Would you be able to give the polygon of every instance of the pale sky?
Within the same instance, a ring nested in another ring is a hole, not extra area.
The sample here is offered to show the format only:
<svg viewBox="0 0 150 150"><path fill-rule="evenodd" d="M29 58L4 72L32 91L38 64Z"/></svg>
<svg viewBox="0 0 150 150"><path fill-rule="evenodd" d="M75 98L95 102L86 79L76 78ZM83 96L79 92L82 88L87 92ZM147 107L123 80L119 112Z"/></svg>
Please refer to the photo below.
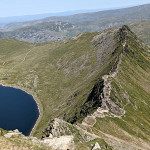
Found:
<svg viewBox="0 0 150 150"><path fill-rule="evenodd" d="M119 8L129 6L147 4L145 3L150 3L150 0L0 0L0 17L16 16L29 15L37 14L50 13L61 12L73 10L79 10L96 9L115 8Z"/></svg>

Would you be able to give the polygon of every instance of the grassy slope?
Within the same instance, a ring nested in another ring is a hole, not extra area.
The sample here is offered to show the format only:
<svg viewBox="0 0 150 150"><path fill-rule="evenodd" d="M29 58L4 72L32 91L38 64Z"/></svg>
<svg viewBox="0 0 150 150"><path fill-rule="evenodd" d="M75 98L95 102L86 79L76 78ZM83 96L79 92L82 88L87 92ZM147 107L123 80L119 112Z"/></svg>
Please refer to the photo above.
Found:
<svg viewBox="0 0 150 150"><path fill-rule="evenodd" d="M13 150L17 149L18 150L18 149L29 150L50 150L52 149L46 146L35 143L31 142L33 141L26 140L19 136L17 137L13 136L15 137L7 138L3 136L9 131L6 131L0 128L1 135L0 136L0 149L3 150L8 150L12 149Z"/></svg>
<svg viewBox="0 0 150 150"><path fill-rule="evenodd" d="M9 138L9 139L2 136L0 136L0 149L7 150L13 149L12 150L16 149L31 150L51 150L51 148L48 148L48 147L37 144L30 141L25 140L18 138Z"/></svg>
<svg viewBox="0 0 150 150"><path fill-rule="evenodd" d="M103 139L96 138L98 139L95 139L89 142L83 143L78 144L75 149L76 150L86 150L91 148L93 144L94 145L96 142L100 145L101 149L106 150L104 149L109 150L113 150L113 147L109 146Z"/></svg>
<svg viewBox="0 0 150 150"><path fill-rule="evenodd" d="M41 44L36 45L32 45L12 40L0 40L0 41L4 46L1 47L1 68L0 70L2 78L8 78L8 81L0 81L6 84L11 85L25 90L36 97L37 100L39 100L42 107L41 112L42 117L40 122L37 128L33 134L36 136L41 137L42 131L47 125L50 119L54 117L63 117L66 112L66 119L74 117L75 113L79 113L79 111L86 100L92 88L96 81L100 79L102 75L107 73L110 71L111 67L117 58L117 54L113 55L112 59L109 59L112 55L113 50L116 48L116 41L114 31L110 29L101 33L86 33L75 38L69 40L57 42L52 42ZM96 35L101 40L101 44L96 40L91 42ZM20 49L16 46L20 44L20 47L25 47L25 49ZM74 97L73 96L76 91L78 96ZM102 43L106 41L107 45ZM14 55L8 55L12 53Z"/></svg>
<svg viewBox="0 0 150 150"><path fill-rule="evenodd" d="M4 70L8 68L5 68L5 66L9 66L9 70L10 69L14 66L14 63L18 63L22 60L21 59L17 57L20 56L21 57L25 57L24 56L33 46L27 43L21 42L16 41L18 40L8 39L4 39L0 40L0 68Z"/></svg>
<svg viewBox="0 0 150 150"><path fill-rule="evenodd" d="M149 120L150 113L149 109L150 101L149 102L150 96L150 60L150 56L148 52L149 48L137 42L141 42L130 32L129 33L129 37L130 37L127 43L129 47L125 49L125 50L122 56L122 60L117 76L113 79L112 86L111 97L115 102L115 100L119 100L120 101L120 105L125 109L126 113L123 117L119 118L115 118L107 117L103 119L97 118L97 122L94 127L95 134L99 134L95 128L107 134L109 134L129 142L134 141L134 137L136 137L140 138L144 140L149 143L150 141L150 118ZM132 135L133 137L132 137L128 135ZM137 145L140 143L136 143Z"/></svg>
<svg viewBox="0 0 150 150"><path fill-rule="evenodd" d="M144 22L139 22L130 24L129 26L133 32L135 32L138 37L143 40L146 44L150 45L150 29L149 31L150 27L150 21L142 21Z"/></svg>

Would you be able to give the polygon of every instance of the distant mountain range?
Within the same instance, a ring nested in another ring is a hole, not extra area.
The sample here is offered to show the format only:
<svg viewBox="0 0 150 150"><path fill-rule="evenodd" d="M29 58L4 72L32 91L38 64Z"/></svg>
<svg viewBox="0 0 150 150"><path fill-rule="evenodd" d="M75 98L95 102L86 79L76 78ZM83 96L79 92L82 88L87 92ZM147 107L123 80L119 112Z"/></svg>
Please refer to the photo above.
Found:
<svg viewBox="0 0 150 150"><path fill-rule="evenodd" d="M67 16L55 16L49 17L42 19L31 21L15 23L8 24L4 25L0 25L0 38L12 38L27 42L34 43L49 41L55 41L70 38L84 32L95 32L103 30L112 27L118 26L120 25L133 23L148 20L150 20L150 4L145 4L147 5L143 5L134 7L120 9L104 11L95 12L78 14Z"/></svg>
<svg viewBox="0 0 150 150"><path fill-rule="evenodd" d="M47 17L56 16L67 16L81 13L94 12L101 10L99 9L94 9L92 10L77 10L64 12L52 13L39 14L35 15L28 15L22 16L6 17L0 17L0 24L6 24L18 22L30 21L35 20L42 19Z"/></svg>
<svg viewBox="0 0 150 150"><path fill-rule="evenodd" d="M80 10L75 10L62 12L52 13L48 13L40 14L32 15L18 16L4 17L0 17L0 24L6 24L20 22L29 21L41 19L48 17L55 16L67 16L77 14L83 13L98 12L96 11L110 10L122 8L123 7L115 7L111 8L106 8L100 9ZM130 6L125 6L128 7L132 7Z"/></svg>

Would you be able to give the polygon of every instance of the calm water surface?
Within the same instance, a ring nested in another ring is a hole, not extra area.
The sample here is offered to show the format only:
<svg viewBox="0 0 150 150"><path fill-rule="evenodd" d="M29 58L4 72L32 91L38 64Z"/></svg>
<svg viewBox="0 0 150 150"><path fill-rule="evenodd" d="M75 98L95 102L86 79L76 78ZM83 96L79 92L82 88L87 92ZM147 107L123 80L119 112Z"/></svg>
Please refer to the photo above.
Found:
<svg viewBox="0 0 150 150"><path fill-rule="evenodd" d="M5 87L0 85L0 128L2 128L6 130L12 130L17 129L25 135L29 135L37 120L39 116L39 111L36 103L32 96L25 92L18 89L13 88L9 87Z"/></svg>

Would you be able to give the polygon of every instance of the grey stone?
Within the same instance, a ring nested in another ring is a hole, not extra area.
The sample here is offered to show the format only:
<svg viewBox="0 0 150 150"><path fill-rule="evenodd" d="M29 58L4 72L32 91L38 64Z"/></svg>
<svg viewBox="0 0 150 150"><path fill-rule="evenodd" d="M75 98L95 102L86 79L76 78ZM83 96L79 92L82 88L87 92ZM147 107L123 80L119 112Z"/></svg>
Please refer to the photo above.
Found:
<svg viewBox="0 0 150 150"><path fill-rule="evenodd" d="M92 150L100 150L101 149L100 145L96 142L93 147Z"/></svg>

